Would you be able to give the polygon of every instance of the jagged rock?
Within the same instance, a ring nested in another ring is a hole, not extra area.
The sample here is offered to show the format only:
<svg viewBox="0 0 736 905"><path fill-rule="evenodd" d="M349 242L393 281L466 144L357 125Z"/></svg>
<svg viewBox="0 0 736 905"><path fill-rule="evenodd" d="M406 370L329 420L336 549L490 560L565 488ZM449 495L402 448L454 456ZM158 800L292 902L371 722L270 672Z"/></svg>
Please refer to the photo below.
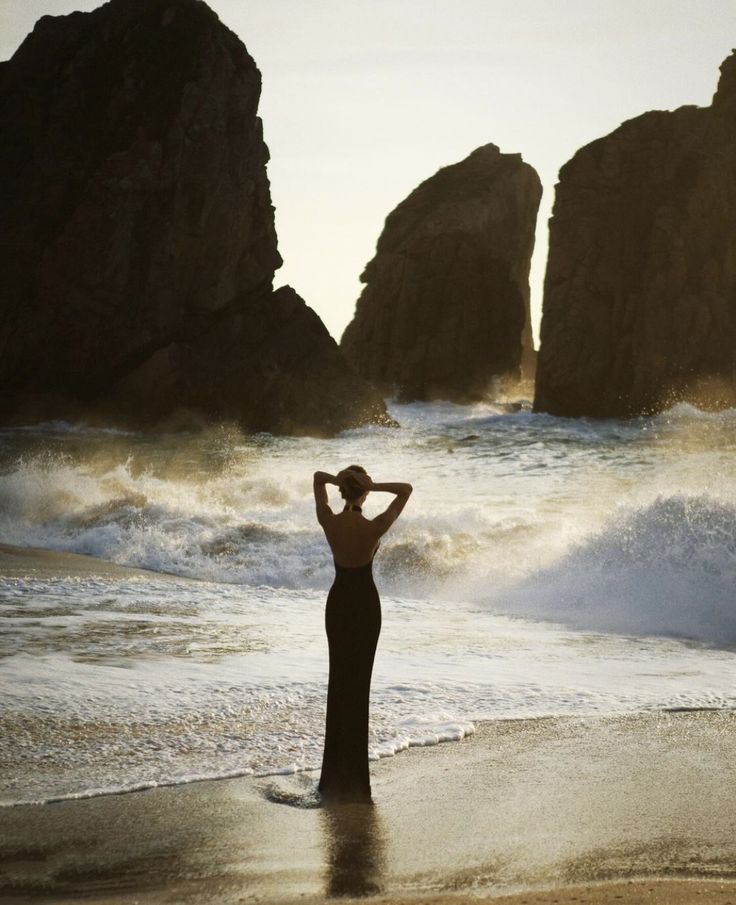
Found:
<svg viewBox="0 0 736 905"><path fill-rule="evenodd" d="M385 412L382 400L344 361L317 316L289 289L272 295L274 270L280 266L266 166L268 155L257 111L261 86L260 72L242 43L201 0L112 0L93 12L42 18L11 60L0 65L0 183L2 187L0 263L0 418L7 421L31 417L68 416L146 424L182 410L202 419L233 419L247 428L321 433L363 422Z"/></svg>
<svg viewBox="0 0 736 905"><path fill-rule="evenodd" d="M618 417L660 410L681 399L708 406L736 405L736 61L735 53L722 64L719 88L709 108L686 106L671 112L647 112L578 151L561 170L551 223L534 409L569 416Z"/></svg>
<svg viewBox="0 0 736 905"><path fill-rule="evenodd" d="M129 374L118 387L120 407L130 411L145 403L151 384L159 387L153 417L163 421L167 415L180 419L179 400L185 398L193 412L209 412L222 407L222 400L234 397L248 399L246 424L249 430L291 434L332 434L358 423L373 422L387 425L395 423L385 413L384 401L368 383L349 368L336 343L316 313L289 286L278 288L268 300L268 317L263 316L261 301L238 304L230 317L218 320L191 345L172 343Z"/></svg>
<svg viewBox="0 0 736 905"><path fill-rule="evenodd" d="M542 185L535 171L516 154L503 154L491 143L474 151L462 162L443 168L413 191L388 217L374 256L360 278L366 285L357 303L355 315L342 337L341 346L361 374L405 400L441 398L464 402L484 398L497 376L519 378L523 351L526 361L534 361L529 315L529 268Z"/></svg>

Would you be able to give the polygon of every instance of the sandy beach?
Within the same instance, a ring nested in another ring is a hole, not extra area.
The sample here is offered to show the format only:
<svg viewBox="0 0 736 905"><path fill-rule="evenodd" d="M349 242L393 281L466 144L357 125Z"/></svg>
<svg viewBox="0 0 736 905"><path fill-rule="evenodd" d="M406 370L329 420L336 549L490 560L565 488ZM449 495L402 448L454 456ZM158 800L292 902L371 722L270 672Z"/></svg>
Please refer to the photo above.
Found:
<svg viewBox="0 0 736 905"><path fill-rule="evenodd" d="M0 350L0 905L315 905L335 900L374 905L736 905L736 62L729 0L625 2L467 0L463 3L191 0L0 0L0 186Z"/></svg>
<svg viewBox="0 0 736 905"><path fill-rule="evenodd" d="M171 577L165 573L133 568L100 559L95 557L51 550L0 543L0 577L12 579L21 578L46 579L53 578L87 578L91 577L115 579L133 578L138 577L164 579Z"/></svg>
<svg viewBox="0 0 736 905"><path fill-rule="evenodd" d="M3 895L6 902L213 902L319 900L336 897L375 897L380 901L489 896L510 902L736 902L736 887L730 884L736 862L736 783L732 780L736 748L736 719L731 712L649 713L615 718L558 718L488 722L462 742L411 751L373 765L374 807L347 806L333 810L294 806L308 802L315 775L225 780L0 811Z"/></svg>
<svg viewBox="0 0 736 905"><path fill-rule="evenodd" d="M0 888L4 902L207 903L319 901L370 897L374 902L469 902L488 897L499 903L715 903L731 905L736 901L736 786L736 715L730 710L656 711L612 717L558 717L485 721L464 741L411 750L372 764L374 806L314 807L315 773L206 781L129 793L0 809ZM87 557L2 546L0 569L5 576L132 576L138 572Z"/></svg>

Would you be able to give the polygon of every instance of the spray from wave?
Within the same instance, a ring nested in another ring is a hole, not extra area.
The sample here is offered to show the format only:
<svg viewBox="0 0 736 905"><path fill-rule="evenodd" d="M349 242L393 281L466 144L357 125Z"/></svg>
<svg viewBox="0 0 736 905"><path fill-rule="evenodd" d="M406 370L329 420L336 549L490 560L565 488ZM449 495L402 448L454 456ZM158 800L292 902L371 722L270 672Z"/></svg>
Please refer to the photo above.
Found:
<svg viewBox="0 0 736 905"><path fill-rule="evenodd" d="M333 442L248 437L223 431L195 436L151 437L65 430L11 434L9 452L0 446L0 537L5 542L92 555L115 562L210 581L295 590L328 588L332 575L331 556L313 516L310 470L326 461L376 461L389 477L411 477L418 489L411 504L383 544L375 566L384 593L405 597L468 601L501 612L596 631L683 636L721 645L736 644L733 585L736 524L732 470L736 413L704 414L684 405L650 421L597 423L479 407L415 404L395 413L406 428L389 436L356 430ZM605 514L620 499L628 501L612 519Z"/></svg>
<svg viewBox="0 0 736 905"><path fill-rule="evenodd" d="M562 419L490 407L416 404L394 412L403 431L356 430L331 441L245 436L223 430L196 435L127 435L54 425L0 434L0 541L80 553L205 581L128 580L0 578L0 596L7 632L1 660L8 690L1 747L8 755L11 798L59 796L249 770L300 770L318 764L326 665L320 610L333 573L329 551L314 517L310 474L352 462L363 462L380 480L409 479L416 486L412 502L382 543L375 567L387 617L374 679L373 754L380 758L408 745L462 736L476 719L685 706L733 707L735 635L734 578L736 571L736 412L706 415L683 406L658 418L606 423ZM369 518L388 502L377 493L365 505ZM688 644L644 635L686 637L706 644Z"/></svg>
<svg viewBox="0 0 736 905"><path fill-rule="evenodd" d="M492 600L493 609L522 616L555 621L577 629L633 635L678 636L726 646L736 645L736 507L705 496L680 496L662 497L636 510L618 513L600 533L577 545L557 561L506 592L501 599Z"/></svg>

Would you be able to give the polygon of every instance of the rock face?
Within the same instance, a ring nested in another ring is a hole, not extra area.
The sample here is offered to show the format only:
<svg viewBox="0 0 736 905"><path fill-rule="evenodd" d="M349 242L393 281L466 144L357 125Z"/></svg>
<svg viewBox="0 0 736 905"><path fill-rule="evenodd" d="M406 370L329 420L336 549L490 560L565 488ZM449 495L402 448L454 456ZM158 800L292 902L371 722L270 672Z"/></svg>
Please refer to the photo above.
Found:
<svg viewBox="0 0 736 905"><path fill-rule="evenodd" d="M382 398L349 367L316 315L288 288L272 293L274 270L280 266L266 166L268 154L257 112L261 86L260 73L243 45L201 0L113 0L93 12L42 18L11 60L0 65L0 183L2 187L0 262L0 420L68 416L146 424L183 411L204 419L233 419L248 429L324 433L385 416Z"/></svg>
<svg viewBox="0 0 736 905"><path fill-rule="evenodd" d="M736 53L722 64L719 87L710 108L683 107L671 112L650 112L625 123L615 131L583 148L562 168L551 223L534 409L567 416L619 417L657 411L683 398L705 406L736 405L736 80Z"/></svg>
<svg viewBox="0 0 736 905"><path fill-rule="evenodd" d="M495 377L507 375L519 379L523 352L528 360L534 355L529 318L529 269L542 186L536 172L516 154L503 154L491 143L474 151L463 161L444 168L413 191L388 217L374 256L360 278L366 285L357 303L354 319L346 329L340 345L361 374L405 400L448 399L464 403L485 397Z"/></svg>
<svg viewBox="0 0 736 905"><path fill-rule="evenodd" d="M222 410L222 401L233 397L235 389L247 416L239 419L251 430L287 434L330 435L360 423L396 424L386 413L382 397L347 365L344 357L317 314L289 286L278 288L267 300L267 312L260 297L234 306L227 318L215 320L195 343L173 343L159 350L121 380L116 390L127 409L147 405L154 420L164 420L169 413L176 413L181 398L188 399L188 408L199 414ZM157 388L155 405L146 400L152 386Z"/></svg>

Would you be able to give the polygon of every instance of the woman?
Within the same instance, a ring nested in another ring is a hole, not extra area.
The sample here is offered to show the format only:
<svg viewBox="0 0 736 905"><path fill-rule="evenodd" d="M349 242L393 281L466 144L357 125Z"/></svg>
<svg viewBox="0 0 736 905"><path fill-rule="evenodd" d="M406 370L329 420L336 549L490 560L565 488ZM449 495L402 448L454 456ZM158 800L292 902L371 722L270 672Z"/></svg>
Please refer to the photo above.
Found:
<svg viewBox="0 0 736 905"><path fill-rule="evenodd" d="M374 483L362 466L352 465L333 476L324 472L314 472L314 487L317 518L324 531L333 554L336 576L328 595L325 617L329 648L329 678L324 752L319 790L326 801L371 800L368 760L368 712L371 672L381 624L380 600L372 577L372 562L381 537L399 516L413 490L408 483ZM362 506L370 491L394 493L395 498L384 512L373 519L363 517ZM337 485L346 504L342 512L334 514L328 503L326 484Z"/></svg>

